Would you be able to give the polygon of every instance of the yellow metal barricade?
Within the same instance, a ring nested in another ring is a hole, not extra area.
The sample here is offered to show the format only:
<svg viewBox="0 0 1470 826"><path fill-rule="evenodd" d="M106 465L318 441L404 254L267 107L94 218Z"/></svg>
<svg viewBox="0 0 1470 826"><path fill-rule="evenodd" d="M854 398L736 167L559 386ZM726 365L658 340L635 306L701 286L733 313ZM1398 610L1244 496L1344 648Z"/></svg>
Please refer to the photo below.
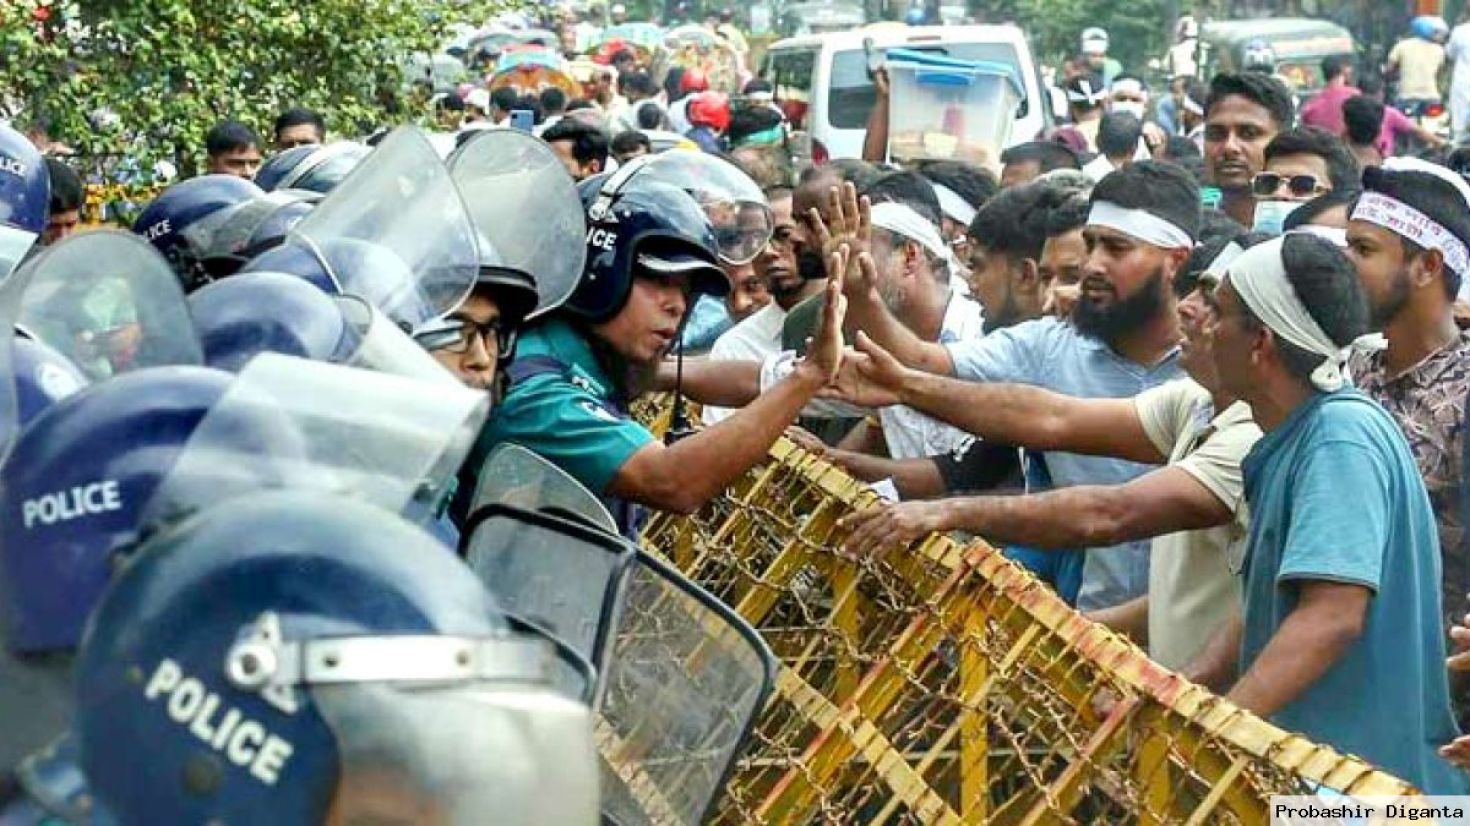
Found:
<svg viewBox="0 0 1470 826"><path fill-rule="evenodd" d="M85 200L81 213L81 223L86 226L95 227L110 225L128 226L136 213L144 208L164 187L156 185L140 185L88 184L85 189Z"/></svg>
<svg viewBox="0 0 1470 826"><path fill-rule="evenodd" d="M1363 796L1413 793L1407 784L1360 761L1281 730L1153 663L1134 645L1068 608L1050 589L981 541L965 545L934 535L915 551L890 550L884 557L853 562L838 556L840 516L876 502L864 485L783 440L768 459L694 517L655 516L642 541L733 607L759 629L781 663L777 689L730 784L717 820L724 823L1266 823L1269 795L1308 793L1319 785ZM648 422L661 411L645 406Z"/></svg>

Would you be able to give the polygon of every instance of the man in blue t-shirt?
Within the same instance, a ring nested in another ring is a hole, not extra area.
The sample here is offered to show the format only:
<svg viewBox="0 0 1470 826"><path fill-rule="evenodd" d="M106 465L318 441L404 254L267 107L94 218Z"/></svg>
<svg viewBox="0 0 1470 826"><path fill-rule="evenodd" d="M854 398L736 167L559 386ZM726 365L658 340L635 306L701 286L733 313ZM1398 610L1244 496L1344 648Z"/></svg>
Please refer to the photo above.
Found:
<svg viewBox="0 0 1470 826"><path fill-rule="evenodd" d="M1071 322L1054 318L1029 321L976 338L945 345L922 342L885 310L874 286L849 278L849 321L909 367L966 380L1028 384L1080 398L1128 398L1184 375L1178 364L1179 327L1171 284L1186 262L1198 233L1200 215L1198 186L1180 167L1165 163L1142 161L1107 176L1094 188L1085 236L1089 252ZM1077 606L1085 611L1110 607L1140 596L1147 590L1149 541L1087 549ZM1054 487L1124 484L1150 470L1148 464L1048 450L1044 457ZM859 381L848 371L838 383Z"/></svg>
<svg viewBox="0 0 1470 826"><path fill-rule="evenodd" d="M1440 557L1435 522L1426 491L1402 432L1383 409L1348 385L1340 368L1340 349L1368 330L1367 300L1352 264L1332 244L1312 236L1288 235L1248 250L1233 262L1215 296L1214 356L1222 387L1248 401L1264 434L1242 465L1252 520L1242 567L1245 600L1242 620L1214 651L1237 650L1241 673L1228 698L1284 727L1363 758L1435 795L1464 794L1466 779L1434 751L1457 734L1450 706L1440 614Z"/></svg>

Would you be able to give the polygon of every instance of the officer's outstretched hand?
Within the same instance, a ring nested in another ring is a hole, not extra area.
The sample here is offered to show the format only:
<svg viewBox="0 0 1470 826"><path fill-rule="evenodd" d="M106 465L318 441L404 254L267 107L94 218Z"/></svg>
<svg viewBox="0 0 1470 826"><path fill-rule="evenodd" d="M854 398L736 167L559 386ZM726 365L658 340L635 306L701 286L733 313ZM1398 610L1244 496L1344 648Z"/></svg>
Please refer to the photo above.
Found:
<svg viewBox="0 0 1470 826"><path fill-rule="evenodd" d="M860 407L878 408L901 403L900 394L913 372L900 363L893 355L872 340L863 331L856 334L856 351L850 350L846 353L837 377L821 395L825 398L841 400Z"/></svg>
<svg viewBox="0 0 1470 826"><path fill-rule="evenodd" d="M843 291L845 275L851 259L851 248L843 244L827 257L827 277L821 321L812 340L808 344L806 357L798 368L818 382L818 388L826 386L835 380L842 362L844 344L842 334L842 328L847 306L847 299Z"/></svg>

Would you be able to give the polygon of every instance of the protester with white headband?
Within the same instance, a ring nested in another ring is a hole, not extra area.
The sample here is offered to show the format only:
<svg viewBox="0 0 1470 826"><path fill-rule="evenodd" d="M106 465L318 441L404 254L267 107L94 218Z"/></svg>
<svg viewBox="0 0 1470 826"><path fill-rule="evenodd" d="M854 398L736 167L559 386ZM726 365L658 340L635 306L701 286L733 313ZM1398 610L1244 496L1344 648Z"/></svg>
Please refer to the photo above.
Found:
<svg viewBox="0 0 1470 826"><path fill-rule="evenodd" d="M1033 555L1063 561L1074 547L1159 537L1152 542L1148 593L1122 605L1094 613L1092 617L1147 645L1151 658L1171 668L1182 668L1196 657L1205 641L1239 612L1240 588L1230 566L1229 550L1248 525L1240 463L1260 435L1247 406L1219 388L1210 346L1211 308L1206 298L1215 278L1244 247L1265 237L1222 237L1196 251L1187 266L1178 311L1184 346L1180 361L1190 378L1167 383L1129 399L1083 399L1022 385L966 383L907 370L878 347L860 339L863 355L853 356L858 371L870 379L868 403L901 400L950 419L984 439L1013 441L1029 448L1111 456L1166 465L1123 484L1078 486L1021 497L969 497L910 503L855 514L847 519L849 552L860 554L907 543L932 531L966 530L996 542L1024 543L1040 549L1018 559L1027 565Z"/></svg>
<svg viewBox="0 0 1470 826"><path fill-rule="evenodd" d="M1430 504L1404 437L1384 409L1346 384L1338 365L1339 352L1368 329L1368 302L1351 262L1331 244L1310 235L1291 234L1250 249L1228 267L1226 278L1215 292L1214 359L1222 388L1248 401L1264 435L1242 465L1252 521L1241 569L1245 597L1241 623L1209 647L1218 662L1236 652L1241 676L1228 693L1229 699L1287 729L1363 758L1431 794L1465 794L1466 780L1435 754L1435 744L1450 742L1457 732L1449 701L1439 589L1439 551Z"/></svg>
<svg viewBox="0 0 1470 826"><path fill-rule="evenodd" d="M1465 284L1470 257L1470 186L1450 170L1413 159L1391 159L1382 167L1364 172L1365 191L1352 211L1347 233L1348 251L1368 296L1373 330L1384 333L1387 350L1355 353L1350 361L1354 383L1392 415L1406 436L1433 506L1443 558L1443 620L1450 628L1469 611L1470 567L1459 504L1462 490L1465 400L1470 390L1470 336L1457 327L1453 313L1454 298ZM1455 693L1462 716L1470 707L1464 685Z"/></svg>
<svg viewBox="0 0 1470 826"><path fill-rule="evenodd" d="M984 168L960 161L932 161L918 164L915 169L931 184L941 208L941 235L956 251L956 256L963 262L967 256L958 243L964 239L976 212L999 192L999 184L994 175Z"/></svg>
<svg viewBox="0 0 1470 826"><path fill-rule="evenodd" d="M1171 164L1144 160L1108 176L1093 189L1087 238L1089 253L1080 296L1069 322L1052 318L1037 319L983 337L938 347L913 336L885 310L873 284L860 274L849 282L850 328L861 330L905 364L923 371L970 380L1036 384L1058 393L1085 398L1127 397L1180 376L1177 347L1179 328L1170 285L1189 256L1200 224L1199 191L1189 174ZM1078 604L1085 609L1109 607L1142 594L1147 586L1148 542L1089 549ZM1055 486L1125 483L1148 470L1138 463L1049 452L1045 457ZM838 383L862 383L851 370Z"/></svg>

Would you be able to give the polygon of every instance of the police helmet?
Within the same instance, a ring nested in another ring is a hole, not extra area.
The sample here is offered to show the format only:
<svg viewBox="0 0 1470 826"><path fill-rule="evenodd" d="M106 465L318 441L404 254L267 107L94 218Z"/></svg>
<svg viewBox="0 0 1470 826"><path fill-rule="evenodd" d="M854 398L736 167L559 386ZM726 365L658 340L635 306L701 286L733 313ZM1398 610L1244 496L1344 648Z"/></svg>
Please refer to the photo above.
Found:
<svg viewBox="0 0 1470 826"><path fill-rule="evenodd" d="M722 296L729 291L729 282L719 267L719 254L713 226L697 202L687 192L660 181L639 180L646 166L637 159L607 178L587 212L587 257L581 281L563 307L571 314L594 323L610 319L626 305L637 268L660 275L688 275L693 292Z"/></svg>
<svg viewBox="0 0 1470 826"><path fill-rule="evenodd" d="M319 193L302 190L279 190L217 210L187 227L181 232L180 257L201 274L203 281L210 281L232 275L257 254L282 243L293 226L304 218L322 197Z"/></svg>
<svg viewBox="0 0 1470 826"><path fill-rule="evenodd" d="M329 193L372 151L370 147L350 141L342 141L324 145L310 145L295 147L275 155L261 167L256 176L256 183L266 192L290 188L314 191L323 194Z"/></svg>
<svg viewBox="0 0 1470 826"><path fill-rule="evenodd" d="M78 643L84 623L112 574L114 554L135 540L143 508L196 427L230 384L229 374L200 367L162 367L129 373L91 386L52 404L20 432L0 468L0 498L11 517L0 522L0 631L11 650L20 653L67 649Z"/></svg>
<svg viewBox="0 0 1470 826"><path fill-rule="evenodd" d="M330 239L312 248L296 243L288 243L268 250L245 264L243 272L280 272L300 277L330 295L353 295L365 300L405 330L412 330L428 319L438 315L421 289L419 281L405 262L384 245L350 238Z"/></svg>
<svg viewBox="0 0 1470 826"><path fill-rule="evenodd" d="M89 383L74 363L43 343L20 335L12 341L12 368L15 384L16 401L18 408L18 426L23 427L52 404L81 390Z"/></svg>
<svg viewBox="0 0 1470 826"><path fill-rule="evenodd" d="M236 373L260 352L273 352L319 361L346 362L355 350L360 340L332 298L300 277L282 273L248 272L208 285L189 296L189 305L203 349L207 366Z"/></svg>
<svg viewBox="0 0 1470 826"><path fill-rule="evenodd" d="M22 258L46 227L48 221L50 192L49 175L43 158L39 151L25 136L7 125L0 123L0 277L6 275Z"/></svg>
<svg viewBox="0 0 1470 826"><path fill-rule="evenodd" d="M185 231L194 224L217 212L264 196L264 192L252 182L232 175L212 174L183 181L168 188L146 207L133 226L133 231L150 242L169 262L189 290L208 282L208 276L191 256L185 240Z"/></svg>
<svg viewBox="0 0 1470 826"><path fill-rule="evenodd" d="M320 494L261 493L234 500L153 537L120 575L99 608L78 658L78 730L83 767L100 801L124 823L259 822L482 822L491 811L496 822L519 824L593 822L598 812L598 769L588 707L550 689L551 650L539 636L511 633L488 592L455 555L418 529L375 507ZM148 743L147 759L137 759L138 743Z"/></svg>

